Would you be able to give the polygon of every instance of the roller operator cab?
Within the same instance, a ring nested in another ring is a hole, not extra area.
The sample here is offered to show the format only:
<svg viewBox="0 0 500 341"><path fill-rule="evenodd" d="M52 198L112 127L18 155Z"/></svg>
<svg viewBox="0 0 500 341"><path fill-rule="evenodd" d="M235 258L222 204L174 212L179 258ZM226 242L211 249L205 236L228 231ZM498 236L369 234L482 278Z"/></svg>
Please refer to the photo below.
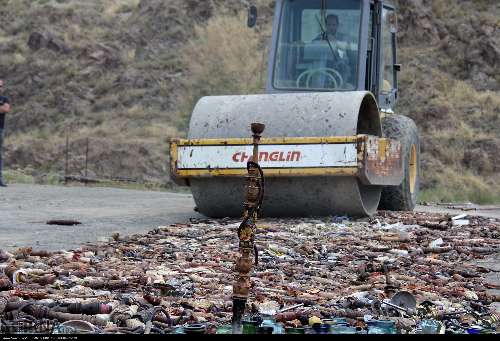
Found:
<svg viewBox="0 0 500 341"><path fill-rule="evenodd" d="M394 7L387 2L364 0L277 0L274 22L272 50L269 61L269 75L266 89L270 93L288 92L361 91L370 91L375 95L382 110L391 112L397 100L397 72L401 69L396 59L396 41L397 20Z"/></svg>
<svg viewBox="0 0 500 341"><path fill-rule="evenodd" d="M373 0L277 0L273 25L272 48L270 52L266 95L212 96L201 98L193 110L187 139L172 139L170 147L171 178L178 184L190 186L199 212L212 217L240 216L242 212L244 178L247 173L246 164L252 154L250 124L257 121L266 125L260 149L259 160L266 178L266 188L262 212L264 216L317 216L340 215L363 216L374 214L378 209L395 210L413 210L417 202L420 172L420 146L417 128L411 119L393 113L398 94L396 39L397 21L394 7L389 2ZM257 20L257 8L252 6L249 11L248 25L253 28Z"/></svg>

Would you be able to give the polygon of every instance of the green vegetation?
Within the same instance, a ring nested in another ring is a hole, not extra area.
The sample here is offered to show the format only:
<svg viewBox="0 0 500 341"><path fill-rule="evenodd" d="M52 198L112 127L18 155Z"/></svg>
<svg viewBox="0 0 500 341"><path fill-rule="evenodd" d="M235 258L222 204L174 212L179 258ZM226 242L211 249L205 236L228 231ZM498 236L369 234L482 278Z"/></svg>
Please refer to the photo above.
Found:
<svg viewBox="0 0 500 341"><path fill-rule="evenodd" d="M4 180L5 178L6 183L10 183L29 184L34 184L36 183L35 178L31 175L26 174L26 172L22 170L14 170L4 169L3 174Z"/></svg>

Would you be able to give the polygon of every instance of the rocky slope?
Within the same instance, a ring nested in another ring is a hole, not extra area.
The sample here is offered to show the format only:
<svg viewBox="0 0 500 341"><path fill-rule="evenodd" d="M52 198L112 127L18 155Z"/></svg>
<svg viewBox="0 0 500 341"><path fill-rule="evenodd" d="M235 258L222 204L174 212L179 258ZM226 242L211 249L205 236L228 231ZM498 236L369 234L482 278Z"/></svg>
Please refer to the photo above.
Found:
<svg viewBox="0 0 500 341"><path fill-rule="evenodd" d="M237 19L236 14L248 4L242 0L111 0L107 1L47 0L0 0L1 7L5 9L3 21L10 24L0 27L0 76L7 80L7 93L12 99L15 110L8 120L7 165L36 173L63 172L65 165L65 146L68 135L71 149L69 167L71 173L83 172L86 142L89 138L89 175L132 178L169 184L167 164L168 138L185 134L190 108L198 95L242 92L247 88L238 77L219 78L219 86L199 87L203 80L193 65L201 64L202 49L192 50L193 42L208 41L202 28L224 16ZM424 199L490 201L499 200L500 186L499 166L500 60L500 5L494 0L459 1L452 4L443 0L399 0L400 60L404 67L401 77L401 97L399 112L414 118L421 129L424 156L423 169ZM267 41L273 3L269 0L259 0L262 15L258 35L262 49ZM229 26L219 23L217 34L231 37Z"/></svg>
<svg viewBox="0 0 500 341"><path fill-rule="evenodd" d="M423 168L424 185L428 190L428 197L447 200L498 201L500 190L499 164L500 136L500 19L500 4L496 1L466 1L454 2L422 0L399 0L400 14L400 60L404 66L402 77L402 91L399 111L415 119L421 131L424 155Z"/></svg>

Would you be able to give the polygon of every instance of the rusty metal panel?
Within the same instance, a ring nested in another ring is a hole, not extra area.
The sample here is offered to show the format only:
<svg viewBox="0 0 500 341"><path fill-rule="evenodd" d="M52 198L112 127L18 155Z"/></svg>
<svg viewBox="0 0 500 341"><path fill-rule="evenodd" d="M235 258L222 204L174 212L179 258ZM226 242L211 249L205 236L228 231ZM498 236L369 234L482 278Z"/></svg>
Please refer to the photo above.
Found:
<svg viewBox="0 0 500 341"><path fill-rule="evenodd" d="M363 159L360 166L359 177L364 185L398 186L402 183L404 174L402 146L401 142L395 140L370 136L363 136Z"/></svg>

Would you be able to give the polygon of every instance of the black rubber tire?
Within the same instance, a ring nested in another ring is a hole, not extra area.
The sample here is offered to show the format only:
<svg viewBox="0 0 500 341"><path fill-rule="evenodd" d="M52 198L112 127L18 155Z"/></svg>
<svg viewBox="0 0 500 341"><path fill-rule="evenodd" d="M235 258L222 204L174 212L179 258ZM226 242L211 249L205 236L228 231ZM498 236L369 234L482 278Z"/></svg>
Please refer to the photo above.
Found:
<svg viewBox="0 0 500 341"><path fill-rule="evenodd" d="M379 210L396 211L413 211L417 204L420 186L420 141L417 127L413 120L407 117L398 115L388 115L382 119L383 132L385 137L397 140L401 142L403 146L403 156L404 178L401 186L388 186L383 189ZM409 161L412 145L416 145L416 152L417 166L415 187L412 194L410 190L410 172Z"/></svg>

